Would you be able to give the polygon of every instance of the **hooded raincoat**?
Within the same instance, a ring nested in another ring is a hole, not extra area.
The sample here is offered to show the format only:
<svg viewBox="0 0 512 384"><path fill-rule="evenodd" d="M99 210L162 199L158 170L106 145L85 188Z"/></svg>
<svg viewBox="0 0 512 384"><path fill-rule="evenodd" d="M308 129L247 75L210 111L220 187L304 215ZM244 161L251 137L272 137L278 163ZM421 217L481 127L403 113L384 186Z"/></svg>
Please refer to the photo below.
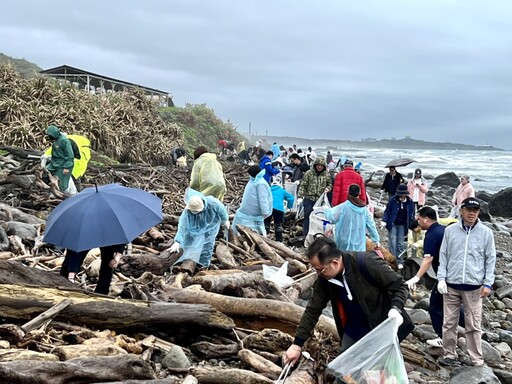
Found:
<svg viewBox="0 0 512 384"><path fill-rule="evenodd" d="M325 210L325 216L331 223L336 224L335 231L335 241L338 249L342 251L355 251L366 252L366 230L368 230L371 240L375 243L380 243L380 238L375 223L371 214L364 204L357 205L348 200L343 203L333 208Z"/></svg>
<svg viewBox="0 0 512 384"><path fill-rule="evenodd" d="M63 134L60 131L56 126L50 125L47 129L46 134L54 139L52 146L52 155L50 163L46 167L51 173L59 179L59 188L62 192L67 189L74 165L74 156L71 144L68 138Z"/></svg>
<svg viewBox="0 0 512 384"><path fill-rule="evenodd" d="M265 170L261 170L254 178L250 177L244 191L241 204L238 210L236 211L232 226L235 233L237 233L236 226L238 224L246 226L254 230L263 235L267 235L264 224L264 219L271 215L273 207L273 200L271 190L269 185L264 178Z"/></svg>
<svg viewBox="0 0 512 384"><path fill-rule="evenodd" d="M87 169L88 163L91 157L90 144L90 140L84 136L78 135L67 135L67 139L74 141L78 147L81 155L80 159L74 158L74 164L72 174L72 176L76 179L84 175ZM52 155L52 149L51 147L46 150L44 154L50 156Z"/></svg>
<svg viewBox="0 0 512 384"><path fill-rule="evenodd" d="M194 163L191 174L190 187L206 196L212 196L221 201L223 201L226 190L226 185L221 164L217 160L216 154L211 153L204 153L194 161Z"/></svg>
<svg viewBox="0 0 512 384"><path fill-rule="evenodd" d="M192 196L199 195L202 199L204 203L204 209L198 213L192 213L189 209L184 209L179 219L177 232L174 241L179 243L183 251L183 255L178 259L177 263L187 260L193 260L203 266L209 267L214 248L215 239L220 229L220 225L228 220L228 214L225 207L219 200L212 196L205 196L199 192L191 189L188 189L185 199L187 203Z"/></svg>

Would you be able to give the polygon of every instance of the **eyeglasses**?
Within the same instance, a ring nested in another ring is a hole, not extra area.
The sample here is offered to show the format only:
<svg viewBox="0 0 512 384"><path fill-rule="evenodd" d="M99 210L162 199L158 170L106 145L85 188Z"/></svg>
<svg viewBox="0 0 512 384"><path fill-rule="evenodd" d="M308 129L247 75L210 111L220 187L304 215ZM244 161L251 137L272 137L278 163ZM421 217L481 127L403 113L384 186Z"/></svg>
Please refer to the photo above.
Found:
<svg viewBox="0 0 512 384"><path fill-rule="evenodd" d="M321 269L317 268L314 268L313 266L313 268L316 272L317 273L321 275L323 274L329 264L328 264L326 265Z"/></svg>

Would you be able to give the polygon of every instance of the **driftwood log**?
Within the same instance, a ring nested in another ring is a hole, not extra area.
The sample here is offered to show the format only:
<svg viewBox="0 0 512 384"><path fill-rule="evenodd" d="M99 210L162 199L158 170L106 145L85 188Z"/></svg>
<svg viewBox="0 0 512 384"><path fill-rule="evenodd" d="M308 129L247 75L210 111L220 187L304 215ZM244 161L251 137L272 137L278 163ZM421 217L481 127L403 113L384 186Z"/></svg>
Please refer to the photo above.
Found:
<svg viewBox="0 0 512 384"><path fill-rule="evenodd" d="M274 381L259 374L251 371L240 369L224 369L205 367L195 367L189 372L198 379L200 383L211 384L231 384L235 383L254 384L273 384Z"/></svg>
<svg viewBox="0 0 512 384"><path fill-rule="evenodd" d="M191 330L198 326L208 328L231 329L235 326L232 320L205 303L204 305L189 305L177 303L155 302L144 302L133 300L121 300L98 295L88 294L84 292L67 291L51 288L45 288L0 284L0 311L5 318L25 319L36 315L66 298L70 299L72 303L58 315L57 319L85 325L96 328L146 330L160 328L164 325L168 330L187 326Z"/></svg>
<svg viewBox="0 0 512 384"><path fill-rule="evenodd" d="M121 381L127 379L156 379L156 376L150 364L133 355L123 355L125 356L103 357L91 357L74 359L63 362L25 360L5 362L0 363L0 377L4 383L28 384L48 384L87 383L111 381Z"/></svg>
<svg viewBox="0 0 512 384"><path fill-rule="evenodd" d="M266 299L250 299L225 296L213 293L190 289L180 289L168 288L166 291L170 299L174 299L177 303L185 303L196 304L207 303L219 311L234 319L238 326L251 329L258 330L266 328L275 328L291 334L295 334L295 329L299 322L304 310L304 308L292 303L278 301ZM324 331L332 333L339 342L339 337L333 320L323 315L322 315L317 324L317 328Z"/></svg>

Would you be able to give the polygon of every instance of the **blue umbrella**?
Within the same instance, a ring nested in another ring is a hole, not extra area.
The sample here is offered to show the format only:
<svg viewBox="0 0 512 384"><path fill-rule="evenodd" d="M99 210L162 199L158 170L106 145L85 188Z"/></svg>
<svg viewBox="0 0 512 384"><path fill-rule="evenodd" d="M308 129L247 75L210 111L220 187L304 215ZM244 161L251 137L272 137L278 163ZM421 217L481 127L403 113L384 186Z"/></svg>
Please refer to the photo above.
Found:
<svg viewBox="0 0 512 384"><path fill-rule="evenodd" d="M111 184L103 186L87 188L62 202L52 211L47 220L45 233L43 241L78 252L96 247L128 243L143 232L162 221L163 217L161 201L158 197L139 189L125 187L118 184Z"/></svg>

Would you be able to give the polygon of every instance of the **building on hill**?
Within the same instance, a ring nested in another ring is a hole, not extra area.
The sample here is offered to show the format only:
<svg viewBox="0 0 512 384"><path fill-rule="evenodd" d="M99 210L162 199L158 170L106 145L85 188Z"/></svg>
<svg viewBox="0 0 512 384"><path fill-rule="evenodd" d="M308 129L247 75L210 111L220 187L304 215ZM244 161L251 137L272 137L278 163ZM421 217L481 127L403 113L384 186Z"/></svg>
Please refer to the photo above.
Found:
<svg viewBox="0 0 512 384"><path fill-rule="evenodd" d="M132 88L141 90L153 101L158 102L160 106L165 107L170 106L174 106L171 95L167 92L160 90L139 85L125 81L97 74L73 67L66 65L60 66L40 71L41 76L49 76L61 80L69 82L76 86L89 92L98 94L123 91Z"/></svg>

